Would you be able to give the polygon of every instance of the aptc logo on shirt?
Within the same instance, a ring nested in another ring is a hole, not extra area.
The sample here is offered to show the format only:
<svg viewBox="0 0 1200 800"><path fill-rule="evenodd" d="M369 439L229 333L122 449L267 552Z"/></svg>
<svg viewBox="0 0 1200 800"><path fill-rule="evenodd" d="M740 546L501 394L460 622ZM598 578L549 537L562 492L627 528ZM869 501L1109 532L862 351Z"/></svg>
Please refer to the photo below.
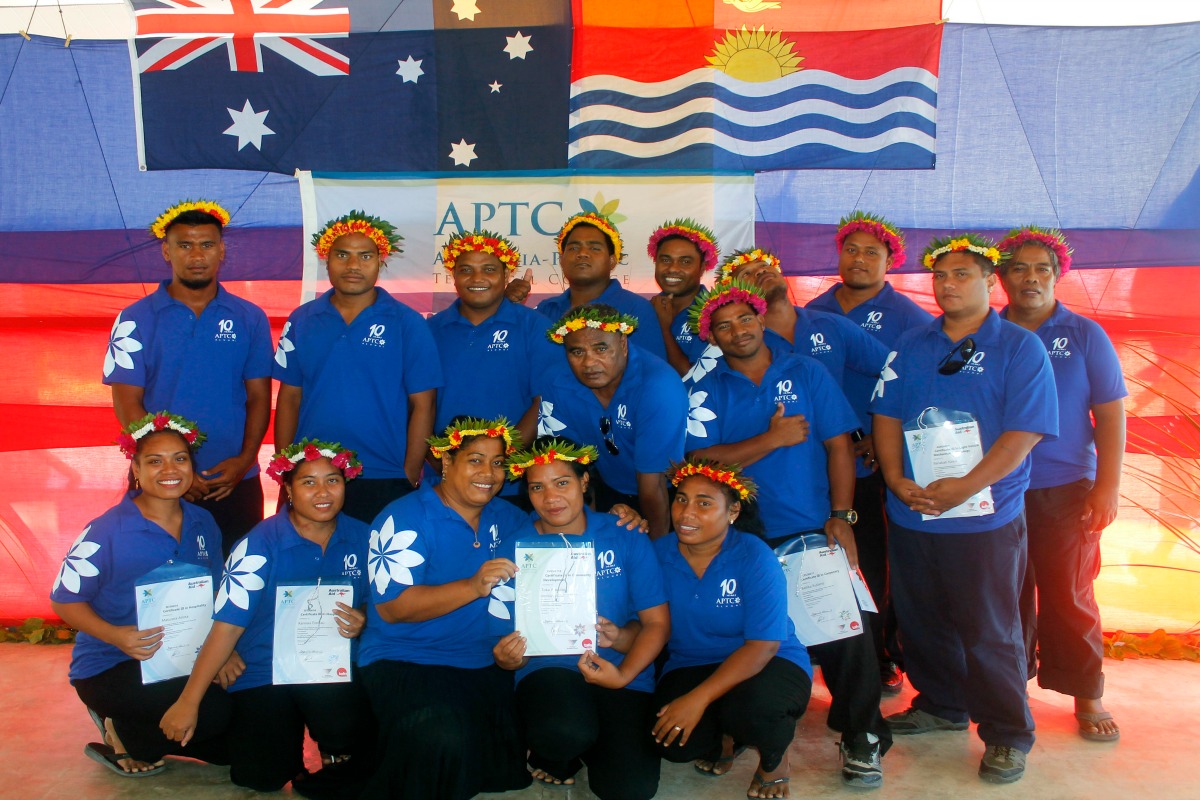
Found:
<svg viewBox="0 0 1200 800"><path fill-rule="evenodd" d="M883 329L883 319L884 315L882 311L875 310L868 313L866 319L861 323L860 327L867 330L878 332Z"/></svg>
<svg viewBox="0 0 1200 800"><path fill-rule="evenodd" d="M597 565L596 578L598 579L619 576L622 571L621 567L615 564L615 552L612 548L597 553Z"/></svg>
<svg viewBox="0 0 1200 800"><path fill-rule="evenodd" d="M617 416L615 423L617 427L627 430L632 430L632 422L627 417L628 407L624 404L618 404L617 409Z"/></svg>
<svg viewBox="0 0 1200 800"><path fill-rule="evenodd" d="M236 342L237 335L234 331L234 321L231 319L220 319L217 324L217 331L214 337L214 341Z"/></svg>
<svg viewBox="0 0 1200 800"><path fill-rule="evenodd" d="M372 324L369 329L368 334L362 340L362 344L369 346L380 347L386 346L386 341L385 337L386 326L382 324Z"/></svg>
<svg viewBox="0 0 1200 800"><path fill-rule="evenodd" d="M827 344L823 333L817 332L809 335L811 346L811 355L816 356L831 353L833 349L831 345Z"/></svg>
<svg viewBox="0 0 1200 800"><path fill-rule="evenodd" d="M719 607L731 607L740 606L741 599L737 592L738 586L736 578L728 578L720 581L721 595L717 600L715 604Z"/></svg>
<svg viewBox="0 0 1200 800"><path fill-rule="evenodd" d="M681 324L679 331L675 337L677 342L681 344L693 342L694 336L689 323L685 321L685 322Z"/></svg>
<svg viewBox="0 0 1200 800"><path fill-rule="evenodd" d="M1048 353L1051 358L1068 358L1073 354L1069 348L1069 342L1068 337L1057 337L1052 340Z"/></svg>
<svg viewBox="0 0 1200 800"><path fill-rule="evenodd" d="M210 560L210 556L206 548L206 540L204 534L199 534L196 536L197 552L197 556L201 559L208 561Z"/></svg>
<svg viewBox="0 0 1200 800"><path fill-rule="evenodd" d="M790 379L785 379L777 382L775 386L776 390L776 394L774 398L774 403L781 403L794 402L799 400L798 394L793 393L793 381Z"/></svg>
<svg viewBox="0 0 1200 800"><path fill-rule="evenodd" d="M343 556L343 575L350 577L357 577L362 574L362 570L358 566L358 556L355 552Z"/></svg>
<svg viewBox="0 0 1200 800"><path fill-rule="evenodd" d="M492 335L492 341L487 347L487 351L501 351L506 350L510 347L506 341L509 334L508 329L501 329L496 331Z"/></svg>
<svg viewBox="0 0 1200 800"><path fill-rule="evenodd" d="M976 351L967 362L962 369L963 374L969 374L982 375L984 372L983 362L985 357L985 351Z"/></svg>

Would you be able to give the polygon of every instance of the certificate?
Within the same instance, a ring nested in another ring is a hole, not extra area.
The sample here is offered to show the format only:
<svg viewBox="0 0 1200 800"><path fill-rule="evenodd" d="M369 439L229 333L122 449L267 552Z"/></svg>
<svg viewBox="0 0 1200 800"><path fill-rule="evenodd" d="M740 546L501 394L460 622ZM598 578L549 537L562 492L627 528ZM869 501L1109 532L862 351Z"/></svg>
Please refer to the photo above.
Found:
<svg viewBox="0 0 1200 800"><path fill-rule="evenodd" d="M142 630L160 626L164 628L161 646L150 659L140 662L143 685L189 675L202 645L212 625L213 605L213 577L209 571L196 565L169 561L135 581L137 627Z"/></svg>
<svg viewBox="0 0 1200 800"><path fill-rule="evenodd" d="M923 487L939 479L963 477L982 461L983 453L978 422L970 413L929 407L915 419L905 424L905 439L915 482ZM990 485L973 495L961 504L938 515L921 514L923 520L990 515L994 513L994 504Z"/></svg>
<svg viewBox="0 0 1200 800"><path fill-rule="evenodd" d="M843 548L829 548L825 534L807 534L793 539L775 550L785 574L789 616L795 625L797 637L806 646L852 637L863 632L863 622L850 568Z"/></svg>
<svg viewBox="0 0 1200 800"><path fill-rule="evenodd" d="M534 539L524 539L516 541L516 559L519 569L516 580L515 627L526 639L526 656L579 654L596 648L595 633L597 623L595 561L594 541L561 535L547 535Z"/></svg>
<svg viewBox="0 0 1200 800"><path fill-rule="evenodd" d="M354 607L353 586L348 582L335 580L318 582L299 582L277 585L276 589L272 663L272 681L274 685L291 684L342 683L351 681L351 640L341 635L338 628L337 602Z"/></svg>

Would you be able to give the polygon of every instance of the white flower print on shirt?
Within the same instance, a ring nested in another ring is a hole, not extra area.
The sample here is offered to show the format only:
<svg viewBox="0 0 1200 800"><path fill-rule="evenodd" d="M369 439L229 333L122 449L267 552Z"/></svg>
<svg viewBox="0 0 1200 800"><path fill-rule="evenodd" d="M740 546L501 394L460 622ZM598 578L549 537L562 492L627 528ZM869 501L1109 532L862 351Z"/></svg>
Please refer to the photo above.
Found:
<svg viewBox="0 0 1200 800"><path fill-rule="evenodd" d="M281 333L280 339L274 357L276 362L283 368L287 368L287 353L291 352L295 350L295 346L288 336L291 326L291 322L287 321Z"/></svg>
<svg viewBox="0 0 1200 800"><path fill-rule="evenodd" d="M511 619L511 614L506 604L515 602L516 596L515 589L507 583L498 583L492 590L489 596L488 613L494 617L506 620Z"/></svg>
<svg viewBox="0 0 1200 800"><path fill-rule="evenodd" d="M702 405L708 399L708 391L691 391L689 395L689 406L687 424L687 431L688 435L707 438L707 430L703 423L716 419L717 415L712 411Z"/></svg>
<svg viewBox="0 0 1200 800"><path fill-rule="evenodd" d="M414 584L411 569L425 562L425 558L420 554L408 549L416 539L417 533L412 530L395 531L393 518L389 515L379 531L372 530L370 534L368 564L368 577L380 595L384 594L391 581L410 586Z"/></svg>
<svg viewBox="0 0 1200 800"><path fill-rule="evenodd" d="M231 602L237 607L246 611L249 607L249 592L262 589L266 584L256 573L268 561L265 557L257 555L247 555L248 540L243 538L235 547L227 560L224 573L214 606L214 611L220 611L227 602Z"/></svg>
<svg viewBox="0 0 1200 800"><path fill-rule="evenodd" d="M64 558L58 574L52 588L52 592L62 586L72 593L79 593L81 584L80 577L94 577L99 574L99 570L87 560L100 549L100 545L94 542L84 541L91 528L90 524L77 538Z"/></svg>
<svg viewBox="0 0 1200 800"><path fill-rule="evenodd" d="M539 408L538 431L538 436L554 436L566 428L565 424L558 420L553 416L554 408L554 403L547 401L542 401Z"/></svg>
<svg viewBox="0 0 1200 800"><path fill-rule="evenodd" d="M104 361L103 373L105 377L110 377L117 366L132 370L135 365L129 354L141 351L144 346L132 336L136 331L136 321L123 321L120 312L113 324Z"/></svg>
<svg viewBox="0 0 1200 800"><path fill-rule="evenodd" d="M883 397L885 392L885 386L886 382L897 379L899 374L890 366L893 361L898 355L897 351L891 351L880 373L880 376L874 389L870 399L873 400L877 397Z"/></svg>
<svg viewBox="0 0 1200 800"><path fill-rule="evenodd" d="M722 357L722 351L715 345L709 344L682 379L684 383L697 383L717 365L718 359Z"/></svg>

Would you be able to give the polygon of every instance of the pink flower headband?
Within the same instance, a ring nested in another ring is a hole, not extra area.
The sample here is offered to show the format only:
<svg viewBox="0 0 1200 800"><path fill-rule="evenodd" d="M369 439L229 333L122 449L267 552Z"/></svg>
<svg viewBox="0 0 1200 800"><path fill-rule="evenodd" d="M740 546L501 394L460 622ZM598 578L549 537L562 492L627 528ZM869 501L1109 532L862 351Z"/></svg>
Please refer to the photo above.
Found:
<svg viewBox="0 0 1200 800"><path fill-rule="evenodd" d="M689 324L703 339L708 340L711 330L711 316L721 306L738 303L747 303L760 315L765 314L767 310L767 302L759 290L755 287L734 278L724 283L719 283L711 289L701 293L689 309Z"/></svg>
<svg viewBox="0 0 1200 800"><path fill-rule="evenodd" d="M284 484L284 475L296 467L301 461L313 461L328 457L334 467L342 471L345 480L352 480L362 473L363 469L354 451L344 448L340 444L316 440L311 440L306 438L290 445L275 453L266 471L268 475L280 485Z"/></svg>
<svg viewBox="0 0 1200 800"><path fill-rule="evenodd" d="M1045 229L1032 225L1012 229L998 245L1000 250L1013 255L1022 246L1026 244L1038 244L1051 250L1057 257L1060 276L1070 270L1073 250L1068 246L1062 232L1056 229Z"/></svg>
<svg viewBox="0 0 1200 800"><path fill-rule="evenodd" d="M718 258L718 247L715 234L692 219L682 218L677 220L665 223L652 233L647 246L647 252L651 259L656 259L659 245L664 239L675 236L682 237L693 243L702 255L704 271L712 270L716 266Z"/></svg>
<svg viewBox="0 0 1200 800"><path fill-rule="evenodd" d="M128 459L132 459L136 452L137 442L150 434L168 430L180 434L191 450L196 451L207 438L205 434L199 431L196 423L186 419L179 415L163 411L152 413L132 422L123 429L117 440L117 444Z"/></svg>
<svg viewBox="0 0 1200 800"><path fill-rule="evenodd" d="M837 246L840 251L846 238L852 233L860 231L870 234L887 246L891 255L893 268L899 268L906 260L904 236L900 230L883 218L868 212L857 211L839 221L839 228L836 235Z"/></svg>

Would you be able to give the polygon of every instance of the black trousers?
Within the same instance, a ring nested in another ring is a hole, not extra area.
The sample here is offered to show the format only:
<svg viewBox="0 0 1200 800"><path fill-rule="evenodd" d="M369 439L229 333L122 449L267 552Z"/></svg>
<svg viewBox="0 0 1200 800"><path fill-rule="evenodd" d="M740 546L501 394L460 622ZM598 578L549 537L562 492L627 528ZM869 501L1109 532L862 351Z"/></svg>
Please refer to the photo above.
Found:
<svg viewBox="0 0 1200 800"><path fill-rule="evenodd" d="M416 489L406 478L384 478L374 479L359 477L346 483L343 513L370 525L382 510L391 502L405 496Z"/></svg>
<svg viewBox="0 0 1200 800"><path fill-rule="evenodd" d="M1040 687L1072 696L1093 699L1102 697L1104 687L1102 626L1092 585L1100 570L1100 535L1085 531L1080 521L1084 499L1093 486L1092 481L1087 479L1064 485L1027 491L1025 495L1029 558L1021 596L1021 614L1028 660L1033 661Z"/></svg>
<svg viewBox="0 0 1200 800"><path fill-rule="evenodd" d="M236 542L264 519L264 497L260 475L256 475L239 482L228 496L220 500L200 500L195 504L210 512L222 534L223 556L228 556Z"/></svg>
<svg viewBox="0 0 1200 800"><path fill-rule="evenodd" d="M761 671L732 689L707 708L686 744L657 745L661 757L676 763L711 757L720 750L723 734L729 734L737 744L755 747L760 753L761 771L768 772L778 767L795 735L796 724L804 712L811 694L811 679L803 669L786 659L774 656ZM671 670L660 679L653 701L656 709L693 690L717 670L720 663Z"/></svg>
<svg viewBox="0 0 1200 800"><path fill-rule="evenodd" d="M494 666L472 669L394 661L377 661L359 670L378 725L378 766L361 796L362 800L433 798L440 800L466 800L482 792L500 792L528 787L532 779L525 767L525 747L518 733L513 700L513 674Z"/></svg>
<svg viewBox="0 0 1200 800"><path fill-rule="evenodd" d="M879 610L878 614L863 612L869 625L868 634L872 638L875 652L881 665L886 662L894 662L903 669L903 661L898 638L895 611L891 601L887 554L887 519L885 511L886 489L881 472L877 471L869 476L856 479L854 506L858 514L858 522L853 526L862 574Z"/></svg>
<svg viewBox="0 0 1200 800"><path fill-rule="evenodd" d="M231 700L224 690L215 685L209 687L200 704L196 729L193 737L186 748L166 738L159 726L162 716L178 700L188 678L183 677L147 685L142 685L139 661L129 659L98 675L71 681L78 695L85 705L103 718L111 718L118 737L132 758L152 764L167 755L180 755L222 765L229 764L226 734L231 714Z"/></svg>
<svg viewBox="0 0 1200 800"><path fill-rule="evenodd" d="M262 686L231 693L233 711L229 734L231 769L230 777L234 784L264 792L277 791L303 771L303 743L305 726L323 754L352 756L347 769L339 770L339 775L349 786L368 772L374 733L374 722L363 688L355 683L330 684Z"/></svg>
<svg viewBox="0 0 1200 800"><path fill-rule="evenodd" d="M572 775L581 761L587 765L590 790L601 800L647 800L657 793L660 773L660 759L650 734L657 709L650 693L626 689L612 690L588 684L577 671L556 667L537 670L524 678L516 687L518 719L530 752L529 765L562 779Z"/></svg>

